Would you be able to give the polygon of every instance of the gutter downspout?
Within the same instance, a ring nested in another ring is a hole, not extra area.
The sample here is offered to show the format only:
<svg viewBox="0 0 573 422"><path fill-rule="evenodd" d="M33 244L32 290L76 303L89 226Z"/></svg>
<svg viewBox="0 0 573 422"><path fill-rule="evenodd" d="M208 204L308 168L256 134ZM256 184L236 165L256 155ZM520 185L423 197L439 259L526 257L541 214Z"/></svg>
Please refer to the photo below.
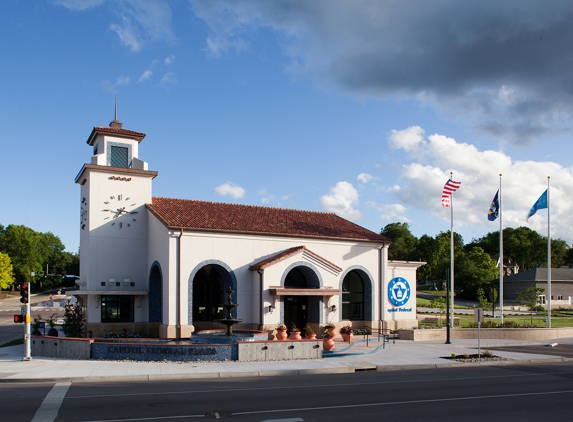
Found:
<svg viewBox="0 0 573 422"><path fill-rule="evenodd" d="M259 309L259 317L260 325L259 329L262 330L264 325L264 309L263 304L264 306L263 298L264 276L264 270L260 268L256 271L260 274L259 280L260 286L259 293L260 291L259 302L260 300Z"/></svg>
<svg viewBox="0 0 573 422"><path fill-rule="evenodd" d="M182 321L181 312L181 254L182 256L181 250L183 231L182 227L178 236L177 259L177 280L176 303L176 330L177 338L180 339L182 338L182 330L181 319Z"/></svg>
<svg viewBox="0 0 573 422"><path fill-rule="evenodd" d="M378 328L378 332L381 333L382 317L382 309L383 303L382 294L382 271L383 273L382 266L382 246L379 250L378 259L379 257L379 296L378 294L379 302L379 306Z"/></svg>
<svg viewBox="0 0 573 422"><path fill-rule="evenodd" d="M385 266L386 260L383 258L386 256L385 251L386 245L383 245L379 250L379 278L380 282L379 284L380 288L379 301L379 329L384 329L384 292L384 287L386 276L386 264Z"/></svg>

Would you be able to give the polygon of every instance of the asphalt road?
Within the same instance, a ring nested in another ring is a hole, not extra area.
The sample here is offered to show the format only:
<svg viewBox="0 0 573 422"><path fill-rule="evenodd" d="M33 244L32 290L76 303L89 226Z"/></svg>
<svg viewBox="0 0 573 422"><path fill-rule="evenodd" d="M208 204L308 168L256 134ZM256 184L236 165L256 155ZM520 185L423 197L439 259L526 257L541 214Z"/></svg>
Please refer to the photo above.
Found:
<svg viewBox="0 0 573 422"><path fill-rule="evenodd" d="M227 419L240 422L267 421L374 421L477 422L555 420L570 420L573 413L573 364L566 363L492 366L385 372L361 372L352 374L190 380L59 384L0 384L0 391L3 398L1 416L2 422L41 421L185 421L199 419Z"/></svg>
<svg viewBox="0 0 573 422"><path fill-rule="evenodd" d="M25 324L17 324L13 322L14 315L20 314L21 305L19 296L12 297L0 300L0 345L16 339L22 338L24 334ZM34 307L31 312L31 317L40 316L45 319L54 314L62 318L64 314L64 308L60 307ZM31 303L35 303L49 299L49 294L40 295L32 295ZM50 328L47 326L46 331Z"/></svg>

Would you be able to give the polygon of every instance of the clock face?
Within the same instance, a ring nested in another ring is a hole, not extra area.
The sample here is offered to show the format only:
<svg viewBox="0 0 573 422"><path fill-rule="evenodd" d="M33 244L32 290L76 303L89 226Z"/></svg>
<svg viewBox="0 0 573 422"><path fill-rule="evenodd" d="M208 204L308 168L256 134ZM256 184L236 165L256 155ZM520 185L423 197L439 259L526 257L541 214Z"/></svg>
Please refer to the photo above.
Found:
<svg viewBox="0 0 573 422"><path fill-rule="evenodd" d="M88 217L87 202L85 197L83 197L82 200L80 214L80 226L83 231L85 229Z"/></svg>
<svg viewBox="0 0 573 422"><path fill-rule="evenodd" d="M128 197L121 194L114 196L110 196L108 200L104 201L104 206L109 207L102 210L105 215L104 220L111 220L111 225L120 228L129 228L137 221L136 216L139 213L133 209L138 205Z"/></svg>

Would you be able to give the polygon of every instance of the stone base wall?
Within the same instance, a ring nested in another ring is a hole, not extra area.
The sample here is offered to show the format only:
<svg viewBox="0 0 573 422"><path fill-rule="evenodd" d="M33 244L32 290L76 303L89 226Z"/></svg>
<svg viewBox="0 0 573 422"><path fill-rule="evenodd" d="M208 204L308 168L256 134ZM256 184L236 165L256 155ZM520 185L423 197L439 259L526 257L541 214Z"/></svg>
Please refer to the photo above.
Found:
<svg viewBox="0 0 573 422"><path fill-rule="evenodd" d="M31 341L31 352L32 356L40 356L67 359L91 359L91 345L94 339L64 338L43 336L45 337L36 336L32 336Z"/></svg>
<svg viewBox="0 0 573 422"><path fill-rule="evenodd" d="M96 359L113 360L126 359L140 361L211 361L236 360L244 362L307 359L321 359L323 355L322 340L280 341L250 341L229 345L212 344L198 345L161 339L88 339L32 336L31 352L32 356L39 356L66 359Z"/></svg>
<svg viewBox="0 0 573 422"><path fill-rule="evenodd" d="M323 356L323 349L322 340L311 340L291 341L285 340L283 341L268 341L240 342L238 345L238 360L242 362L268 361L285 360L310 359L321 359Z"/></svg>
<svg viewBox="0 0 573 422"><path fill-rule="evenodd" d="M540 341L573 337L573 328L520 328L516 329L498 328L481 328L479 334L481 339L502 339L513 340ZM398 334L399 338L404 340L423 341L446 340L447 333L445 328L439 329L401 329ZM455 328L450 331L450 339L454 340L459 339L478 339L478 328Z"/></svg>

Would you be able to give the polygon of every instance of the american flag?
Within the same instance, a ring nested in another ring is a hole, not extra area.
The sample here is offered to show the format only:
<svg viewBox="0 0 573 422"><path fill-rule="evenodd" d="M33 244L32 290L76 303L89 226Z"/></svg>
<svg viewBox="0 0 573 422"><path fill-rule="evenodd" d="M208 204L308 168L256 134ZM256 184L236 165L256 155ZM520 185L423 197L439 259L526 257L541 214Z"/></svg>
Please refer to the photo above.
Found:
<svg viewBox="0 0 573 422"><path fill-rule="evenodd" d="M450 179L446 182L442 194L442 206L446 207L450 207L451 206L451 202L450 198L453 193L460 187L461 183Z"/></svg>

